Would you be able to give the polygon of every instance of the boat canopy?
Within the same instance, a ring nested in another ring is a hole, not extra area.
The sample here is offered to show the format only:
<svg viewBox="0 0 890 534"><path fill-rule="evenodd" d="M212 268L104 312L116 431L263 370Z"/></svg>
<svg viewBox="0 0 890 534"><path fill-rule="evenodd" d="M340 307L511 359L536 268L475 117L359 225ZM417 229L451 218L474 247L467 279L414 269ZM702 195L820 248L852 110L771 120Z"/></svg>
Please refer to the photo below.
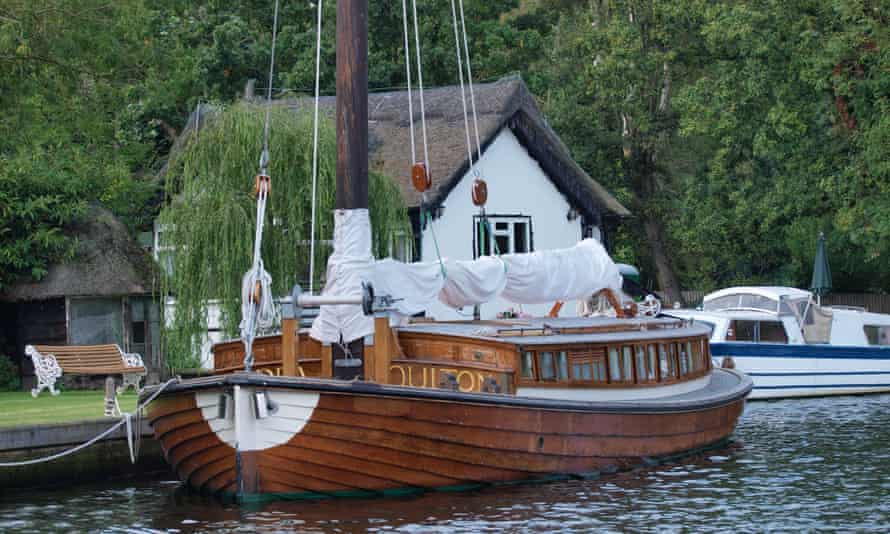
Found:
<svg viewBox="0 0 890 534"><path fill-rule="evenodd" d="M362 282L370 282L378 294L390 296L393 300L392 318L398 323L399 319L423 312L436 299L453 308L483 303L499 297L514 303L527 304L574 300L588 298L603 289L620 292L623 280L618 268L598 241L586 238L570 248L493 256L464 261L444 258L440 261L412 263L408 264L389 259L376 261L371 254L371 228L367 210L336 210L335 214L334 251L329 260L324 294L339 295L360 294ZM374 333L373 319L363 315L361 307L356 305L325 306L314 321L310 336L324 343L348 342Z"/></svg>
<svg viewBox="0 0 890 534"><path fill-rule="evenodd" d="M803 316L806 312L807 304L812 296L810 292L794 288L773 286L744 286L724 289L704 296L702 308L704 311L745 310L753 310L776 314L794 313Z"/></svg>

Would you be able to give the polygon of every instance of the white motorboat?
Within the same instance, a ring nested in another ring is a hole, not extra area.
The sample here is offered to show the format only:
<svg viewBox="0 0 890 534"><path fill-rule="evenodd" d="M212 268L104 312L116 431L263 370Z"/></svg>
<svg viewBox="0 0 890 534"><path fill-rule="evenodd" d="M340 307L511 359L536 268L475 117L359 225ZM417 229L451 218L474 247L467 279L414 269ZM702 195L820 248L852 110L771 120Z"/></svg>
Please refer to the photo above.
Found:
<svg viewBox="0 0 890 534"><path fill-rule="evenodd" d="M732 366L750 375L755 383L750 398L755 399L890 392L890 315L867 312L863 309L844 306L820 306L810 292L788 287L728 287L705 296L701 308L694 310L670 310L668 314L681 318L690 318L711 328L711 349L716 365Z"/></svg>

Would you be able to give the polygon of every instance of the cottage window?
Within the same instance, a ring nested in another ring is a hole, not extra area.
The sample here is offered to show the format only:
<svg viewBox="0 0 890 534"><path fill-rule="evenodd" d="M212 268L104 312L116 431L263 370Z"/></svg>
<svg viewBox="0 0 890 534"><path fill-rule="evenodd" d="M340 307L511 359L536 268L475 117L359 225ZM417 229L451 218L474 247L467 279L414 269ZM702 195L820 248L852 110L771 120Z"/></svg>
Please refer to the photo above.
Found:
<svg viewBox="0 0 890 534"><path fill-rule="evenodd" d="M532 240L532 229L531 216L516 216L490 215L486 217L487 225L480 216L474 216L474 257L496 254L524 253L533 251Z"/></svg>
<svg viewBox="0 0 890 534"><path fill-rule="evenodd" d="M402 231L396 231L391 236L389 246L389 256L394 259L403 262L408 263L413 261L413 237Z"/></svg>

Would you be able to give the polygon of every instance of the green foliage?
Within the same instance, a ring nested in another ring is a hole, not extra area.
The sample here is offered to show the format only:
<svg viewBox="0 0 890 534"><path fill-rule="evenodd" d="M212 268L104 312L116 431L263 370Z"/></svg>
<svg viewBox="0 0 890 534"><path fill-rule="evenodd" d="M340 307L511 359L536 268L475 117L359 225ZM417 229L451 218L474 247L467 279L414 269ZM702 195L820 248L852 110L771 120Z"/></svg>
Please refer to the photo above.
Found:
<svg viewBox="0 0 890 534"><path fill-rule="evenodd" d="M139 77L131 63L138 60L141 50L129 29L132 18L141 14L141 2L132 0L116 4L95 0L7 0L0 18L0 105L4 115L0 125L0 289L22 276L40 280L50 262L65 259L73 249L73 243L65 236L64 228L82 214L87 203L100 200L124 218L132 227L145 223L151 214L148 201L158 189L132 175L146 160L148 146L140 136L128 133L132 127L120 102L129 90L130 80Z"/></svg>
<svg viewBox="0 0 890 534"><path fill-rule="evenodd" d="M0 353L0 391L14 391L19 389L21 384L19 376L19 372L17 367L10 358Z"/></svg>
<svg viewBox="0 0 890 534"><path fill-rule="evenodd" d="M161 222L167 227L165 245L175 247L172 275L167 281L166 291L175 296L177 301L172 327L167 333L167 365L179 368L197 366L193 359L200 347L200 334L206 331L206 303L212 299L219 299L223 329L235 336L240 317L242 275L251 267L254 237L256 205L253 193L257 161L262 149L264 107L239 104L222 109L211 122L192 137L181 152L174 155L168 173L168 192L173 201L161 213ZM308 281L311 210L312 115L281 106L272 108L270 148L272 191L266 215L262 250L265 267L272 274L274 295L287 295L297 281L306 286ZM411 232L399 190L389 178L372 173L370 177L369 196L375 255L387 256L390 238L396 231ZM336 142L332 121L325 116L320 125L318 198L315 232L319 240L332 240L336 177ZM316 248L316 288L321 288L321 278L330 250L329 245L320 242Z"/></svg>

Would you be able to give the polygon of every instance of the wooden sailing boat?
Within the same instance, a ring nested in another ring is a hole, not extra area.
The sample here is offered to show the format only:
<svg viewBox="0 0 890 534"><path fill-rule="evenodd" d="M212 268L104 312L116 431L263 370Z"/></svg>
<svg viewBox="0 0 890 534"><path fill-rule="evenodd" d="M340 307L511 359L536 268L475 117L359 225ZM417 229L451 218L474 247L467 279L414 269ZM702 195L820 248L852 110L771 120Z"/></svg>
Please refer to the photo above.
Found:
<svg viewBox="0 0 890 534"><path fill-rule="evenodd" d="M373 296L368 285L360 295L354 281L372 270L350 271L343 266L371 253L367 220L367 2L340 0L337 10L337 122L338 146L335 251L324 296L293 294L283 312L282 335L256 339L252 347L256 368L243 372L241 345L225 344L215 347L216 376L181 381L164 389L146 410L167 459L183 481L196 490L240 500L398 494L570 476L585 477L720 443L732 434L752 382L737 371L711 368L707 328L679 320L652 317L624 318L588 318L414 323L392 328L388 310L399 308L394 295ZM593 276L547 272L533 273L534 262L523 257L499 260L502 270L483 271L505 277L497 291L505 290L507 267L558 286L600 282ZM573 250L552 253L563 261L601 261L602 253L597 244L583 243ZM323 311L311 330L298 330L299 308L319 304ZM603 260L603 289L615 286L614 263ZM451 300L463 290L440 279L434 291L450 292ZM394 278L412 275L409 268L392 263L381 266L398 270ZM478 265L450 265L449 269L476 269ZM551 253L541 253L534 258L546 264Z"/></svg>

